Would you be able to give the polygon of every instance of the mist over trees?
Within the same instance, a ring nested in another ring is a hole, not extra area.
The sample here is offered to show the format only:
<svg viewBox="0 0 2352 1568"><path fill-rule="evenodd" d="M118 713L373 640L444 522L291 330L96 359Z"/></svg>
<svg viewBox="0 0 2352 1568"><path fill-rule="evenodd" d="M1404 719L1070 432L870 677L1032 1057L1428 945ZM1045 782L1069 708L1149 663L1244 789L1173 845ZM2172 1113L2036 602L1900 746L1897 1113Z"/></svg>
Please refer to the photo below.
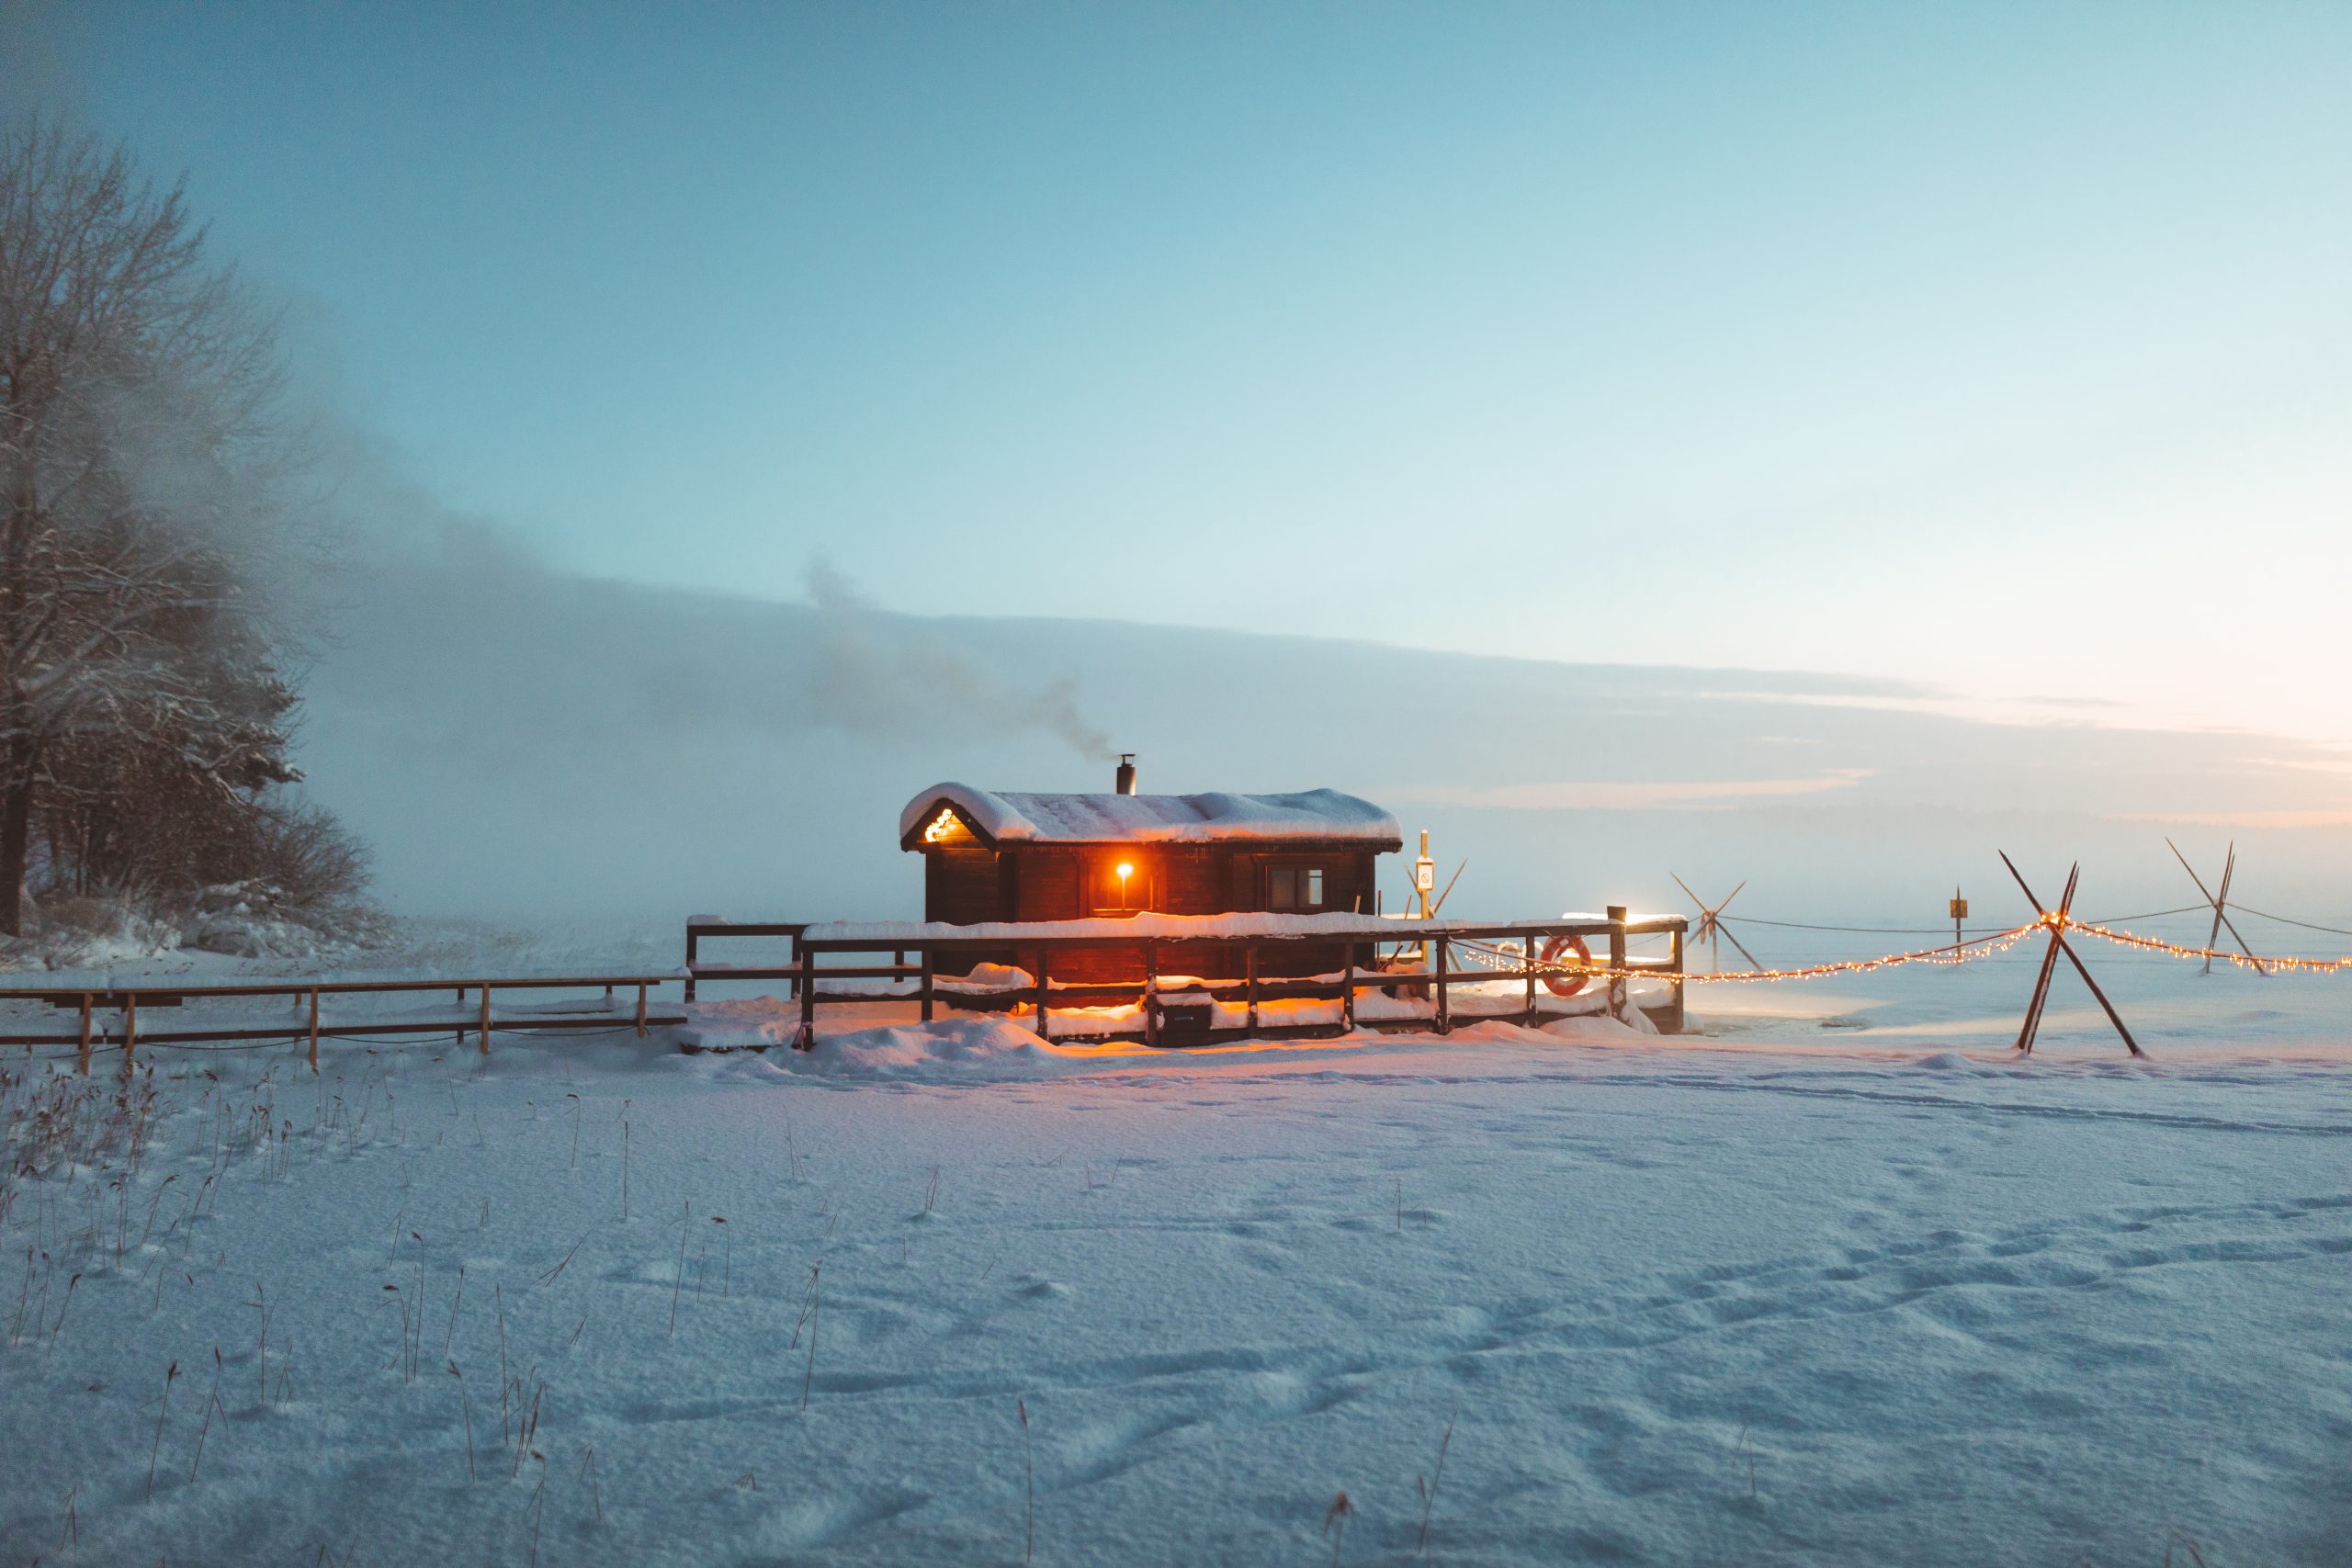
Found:
<svg viewBox="0 0 2352 1568"><path fill-rule="evenodd" d="M227 881L271 882L293 903L349 898L365 884L365 852L321 812L285 795L300 776L287 755L299 697L287 664L300 644L283 588L322 560L326 510L309 465L307 430L288 413L276 324L228 266L216 263L181 191L147 181L123 151L39 117L0 125L0 935L25 933L28 893L113 894L166 905Z"/></svg>

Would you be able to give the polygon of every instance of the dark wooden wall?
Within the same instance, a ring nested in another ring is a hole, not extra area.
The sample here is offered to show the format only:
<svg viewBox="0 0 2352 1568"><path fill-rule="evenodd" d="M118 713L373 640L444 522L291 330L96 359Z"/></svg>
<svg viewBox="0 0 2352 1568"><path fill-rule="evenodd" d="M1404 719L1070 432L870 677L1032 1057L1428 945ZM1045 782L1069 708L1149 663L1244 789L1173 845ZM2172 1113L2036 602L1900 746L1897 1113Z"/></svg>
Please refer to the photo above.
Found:
<svg viewBox="0 0 2352 1568"><path fill-rule="evenodd" d="M1010 846L1000 853L972 845L925 848L925 919L962 924L1005 920L1029 922L1082 919L1118 911L1120 890L1113 867L1123 862L1136 868L1126 886L1127 908L1183 916L1266 909L1266 869L1274 865L1322 867L1325 898L1317 909L1283 912L1374 912L1377 852L1353 843L1324 846L1286 841L1276 847L1244 843L1121 846ZM1055 977L1073 981L1133 981L1143 976L1144 961L1140 947L1065 953ZM1238 946L1201 944L1163 951L1160 972L1238 978L1244 962ZM1314 944L1265 950L1261 972L1269 976L1336 972L1348 953L1345 944ZM992 962L1026 964L1029 955L989 954ZM1356 947L1358 963L1370 959L1369 943Z"/></svg>

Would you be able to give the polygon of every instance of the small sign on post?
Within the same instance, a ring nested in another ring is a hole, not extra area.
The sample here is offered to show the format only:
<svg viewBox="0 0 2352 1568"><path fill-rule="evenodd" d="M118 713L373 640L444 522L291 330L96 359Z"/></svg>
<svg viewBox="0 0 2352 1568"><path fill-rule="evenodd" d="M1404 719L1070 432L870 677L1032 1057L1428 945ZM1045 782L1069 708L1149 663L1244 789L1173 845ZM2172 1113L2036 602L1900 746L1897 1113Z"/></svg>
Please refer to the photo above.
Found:
<svg viewBox="0 0 2352 1568"><path fill-rule="evenodd" d="M1968 914L1968 903L1956 885L1954 897L1949 901L1949 914L1954 924L1954 946L1962 944L1964 940L1962 926Z"/></svg>

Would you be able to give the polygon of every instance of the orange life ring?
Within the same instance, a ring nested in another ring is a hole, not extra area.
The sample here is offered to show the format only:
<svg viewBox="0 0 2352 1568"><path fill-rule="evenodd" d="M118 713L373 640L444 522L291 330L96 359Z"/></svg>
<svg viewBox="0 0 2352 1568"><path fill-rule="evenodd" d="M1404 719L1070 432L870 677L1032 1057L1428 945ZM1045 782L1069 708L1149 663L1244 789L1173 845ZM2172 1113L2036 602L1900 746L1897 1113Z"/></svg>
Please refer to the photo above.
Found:
<svg viewBox="0 0 2352 1568"><path fill-rule="evenodd" d="M1550 974L1544 975L1544 983L1554 995L1563 998L1573 998L1584 989L1590 976L1582 971L1589 969L1593 961L1589 947L1580 935L1555 936L1545 943L1540 953L1540 962L1546 966L1559 964L1566 953L1573 948L1580 971L1571 976Z"/></svg>

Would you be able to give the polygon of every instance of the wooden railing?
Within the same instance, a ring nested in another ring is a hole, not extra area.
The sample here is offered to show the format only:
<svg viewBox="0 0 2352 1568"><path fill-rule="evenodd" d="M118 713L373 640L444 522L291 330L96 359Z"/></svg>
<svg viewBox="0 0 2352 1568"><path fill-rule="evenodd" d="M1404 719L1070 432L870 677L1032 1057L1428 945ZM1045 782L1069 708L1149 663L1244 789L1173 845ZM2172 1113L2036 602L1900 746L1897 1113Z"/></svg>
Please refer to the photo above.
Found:
<svg viewBox="0 0 2352 1568"><path fill-rule="evenodd" d="M1429 1016L1365 1018L1368 1026L1434 1027L1442 1035L1454 1026L1454 987L1514 982L1522 987L1522 1005L1510 1013L1480 1013L1532 1023L1552 1013L1538 987L1563 972L1535 957L1553 938L1603 939L1588 976L1609 991L1608 1005L1622 1013L1632 980L1664 981L1668 999L1644 1010L1669 1033L1684 1028L1683 963L1687 921L1678 915L1634 919L1613 907L1605 919L1502 923L1389 921L1281 934L1229 935L1212 928L1185 935L1072 934L1055 921L987 928L979 934L947 926L900 928L885 936L842 936L808 923L741 923L706 917L688 922L686 996L692 1000L697 980L786 980L800 1011L796 1046L809 1049L816 1038L817 1009L916 1001L923 1021L932 1021L943 999L959 1008L1034 1011L1038 1033L1050 1037L1054 1009L1136 1006L1139 1027L1083 1031L1083 1038L1137 1038L1153 1046L1165 1042L1174 1009L1196 1014L1204 1003L1241 1004L1244 1021L1232 1029L1201 1028L1190 1016L1180 1032L1187 1042L1280 1033L1343 1032L1356 1026L1362 992L1420 990L1434 1003ZM1065 984L1052 979L1056 954L1104 950L1139 951L1145 974L1140 981ZM704 963L703 944L716 938L786 938L792 957L784 964ZM1271 977L1262 973L1265 953L1302 946L1342 949L1347 958L1336 974ZM1337 1002L1337 1022L1267 1025L1260 1016L1264 1003L1309 999ZM976 986L953 978L978 959L1008 955L1027 968L1027 984ZM1172 975L1164 960L1215 949L1227 964L1238 948L1242 974L1219 977ZM1356 952L1409 942L1427 955L1427 966L1399 969L1356 962ZM1515 942L1522 957L1509 966L1463 966L1458 947L1487 949ZM1665 958L1634 958L1627 941L1644 935L1668 935L1671 953ZM861 981L887 982L883 989L856 989Z"/></svg>
<svg viewBox="0 0 2352 1568"><path fill-rule="evenodd" d="M309 1065L317 1071L319 1038L451 1032L459 1043L475 1034L485 1055L492 1031L579 1028L604 1021L643 1035L649 1028L684 1022L683 1012L652 1010L651 991L683 978L676 974L293 982L207 985L175 984L0 988L0 1002L33 1000L79 1011L75 1032L12 1032L0 1034L0 1046L76 1045L77 1070L86 1075L93 1048L122 1048L128 1071L138 1046L307 1038ZM181 1008L192 1000L269 998L308 1000L307 1018L289 1028L247 1019L141 1030L141 1012ZM341 996L435 993L454 990L458 1009L466 1009L469 994L479 994L478 1007L426 1019L368 1017L322 1021L322 998ZM492 992L599 989L608 998L634 988L634 1014L597 1011L493 1013ZM119 1029L107 1027L104 1014L119 1014Z"/></svg>

